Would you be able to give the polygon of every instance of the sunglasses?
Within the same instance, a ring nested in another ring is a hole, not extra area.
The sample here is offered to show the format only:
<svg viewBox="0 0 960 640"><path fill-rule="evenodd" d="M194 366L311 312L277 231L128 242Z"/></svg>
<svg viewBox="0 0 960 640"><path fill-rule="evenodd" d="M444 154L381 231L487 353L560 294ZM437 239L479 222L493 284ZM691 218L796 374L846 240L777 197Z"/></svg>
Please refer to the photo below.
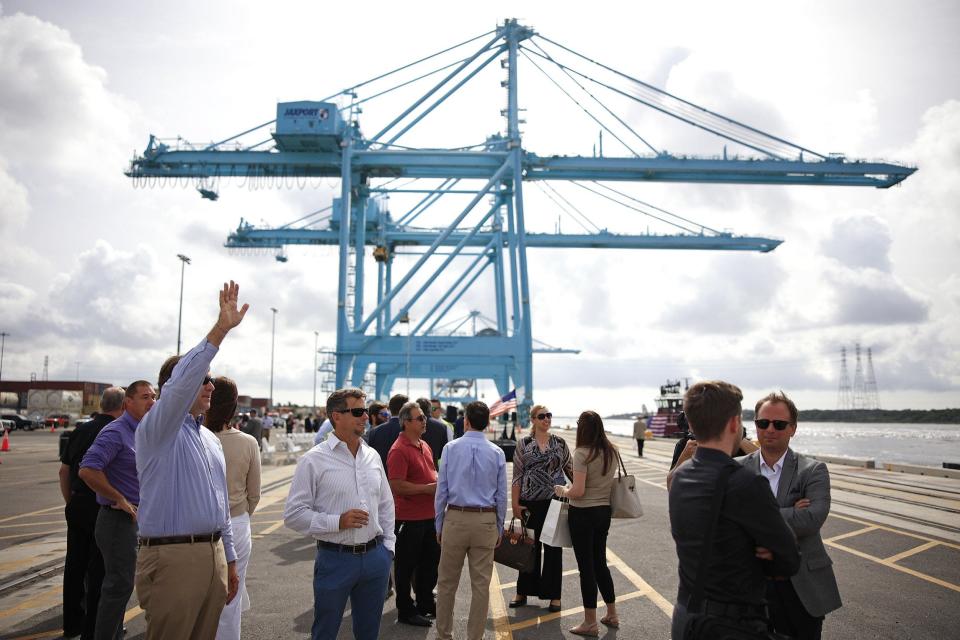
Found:
<svg viewBox="0 0 960 640"><path fill-rule="evenodd" d="M409 418L406 420L411 421L417 421L423 423L427 422L425 416L421 414L421 415L414 417Z"/></svg>
<svg viewBox="0 0 960 640"><path fill-rule="evenodd" d="M360 417L366 414L368 409L361 407L349 409L337 410L334 412L341 413L350 413L354 417Z"/></svg>
<svg viewBox="0 0 960 640"><path fill-rule="evenodd" d="M203 381L202 385L213 384L214 384L214 380L210 375L206 375L203 380Z"/></svg>
<svg viewBox="0 0 960 640"><path fill-rule="evenodd" d="M553 414L549 412L545 412L547 413L541 413L536 415L535 417L540 420L549 419L551 419Z"/></svg>
<svg viewBox="0 0 960 640"><path fill-rule="evenodd" d="M378 413L379 416L382 417L390 418L391 416L390 412L386 410L383 410Z"/></svg>
<svg viewBox="0 0 960 640"><path fill-rule="evenodd" d="M788 420L784 420L755 419L754 421L755 425L758 430L764 430L772 425L777 431L783 431L791 424Z"/></svg>

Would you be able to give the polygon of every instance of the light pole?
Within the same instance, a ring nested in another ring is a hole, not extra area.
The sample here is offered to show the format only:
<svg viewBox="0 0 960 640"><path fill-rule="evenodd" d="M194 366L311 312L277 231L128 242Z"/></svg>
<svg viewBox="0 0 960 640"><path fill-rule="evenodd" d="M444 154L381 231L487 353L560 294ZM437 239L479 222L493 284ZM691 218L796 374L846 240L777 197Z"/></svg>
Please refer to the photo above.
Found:
<svg viewBox="0 0 960 640"><path fill-rule="evenodd" d="M270 374L270 382L269 403L268 408L273 408L273 395L274 373L274 362L275 340L276 316L278 310L275 308L271 308L273 315L271 341L271 351Z"/></svg>
<svg viewBox="0 0 960 640"><path fill-rule="evenodd" d="M11 334L4 332L0 332L0 380L2 380L2 374L3 356L5 345L5 338Z"/></svg>
<svg viewBox="0 0 960 640"><path fill-rule="evenodd" d="M410 375L411 365L410 361L411 357L411 327L409 314L405 312L398 320L402 324L407 324L406 374L406 394L409 398L410 392Z"/></svg>
<svg viewBox="0 0 960 640"><path fill-rule="evenodd" d="M319 332L314 330L315 340L314 356L313 379L313 415L316 416L317 412L316 392L317 384L318 360L318 340Z"/></svg>
<svg viewBox="0 0 960 640"><path fill-rule="evenodd" d="M185 266L191 263L190 258L182 254L177 254L177 256L181 261L181 278L180 297L178 321L177 354L179 356L181 349L181 338L182 316L184 281Z"/></svg>

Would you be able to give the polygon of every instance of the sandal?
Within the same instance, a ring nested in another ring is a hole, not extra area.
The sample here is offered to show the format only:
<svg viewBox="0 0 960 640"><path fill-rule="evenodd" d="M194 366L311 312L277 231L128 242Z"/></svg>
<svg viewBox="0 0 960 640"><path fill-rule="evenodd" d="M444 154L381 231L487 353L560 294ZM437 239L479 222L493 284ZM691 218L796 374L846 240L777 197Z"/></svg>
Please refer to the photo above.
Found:
<svg viewBox="0 0 960 640"><path fill-rule="evenodd" d="M584 627L582 626L575 627L569 630L572 634L580 636L589 637L599 637L599 627L596 625Z"/></svg>
<svg viewBox="0 0 960 640"><path fill-rule="evenodd" d="M600 622L606 626L614 629L618 629L620 625L618 616L608 616L601 618Z"/></svg>
<svg viewBox="0 0 960 640"><path fill-rule="evenodd" d="M550 601L547 608L549 612L557 612L561 611L562 607L560 603L554 604Z"/></svg>

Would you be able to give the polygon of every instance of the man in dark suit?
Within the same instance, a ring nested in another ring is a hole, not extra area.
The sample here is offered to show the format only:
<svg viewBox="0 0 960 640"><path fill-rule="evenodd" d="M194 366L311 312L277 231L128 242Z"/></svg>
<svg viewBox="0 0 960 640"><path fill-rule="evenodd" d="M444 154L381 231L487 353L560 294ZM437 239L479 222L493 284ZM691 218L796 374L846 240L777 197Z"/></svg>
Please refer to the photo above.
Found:
<svg viewBox="0 0 960 640"><path fill-rule="evenodd" d="M369 431L367 437L368 444L377 451L381 458L384 469L387 470L387 455L403 429L398 417L401 407L410 400L405 394L397 394L389 399L389 409L392 417L386 422Z"/></svg>
<svg viewBox="0 0 960 640"><path fill-rule="evenodd" d="M767 614L765 604L767 576L792 576L800 567L800 556L794 535L784 521L765 479L756 472L736 464L731 457L742 437L741 408L742 393L736 386L722 381L707 381L691 385L684 396L684 409L699 445L691 460L675 469L669 496L669 517L679 562L679 589L673 616L672 638L683 640L689 613L702 612L727 619L737 625L761 631L767 628ZM709 557L698 598L694 598L701 561L706 553ZM712 517L714 498L721 486L724 492L716 522ZM709 550L704 548L707 533L716 526Z"/></svg>
<svg viewBox="0 0 960 640"><path fill-rule="evenodd" d="M800 570L788 580L768 580L767 595L771 617L775 630L801 640L816 640L820 638L824 616L842 605L831 561L824 546L820 531L830 511L830 480L826 464L795 453L788 445L797 428L798 411L794 403L782 391L769 394L757 402L755 412L759 451L737 459L741 464L766 478L777 501L783 518L797 536L803 559Z"/></svg>
<svg viewBox="0 0 960 640"><path fill-rule="evenodd" d="M439 462L443 447L451 438L452 432L447 430L447 425L443 422L430 416L432 410L431 401L426 398L418 398L416 401L424 416L427 416L426 430L421 438L428 443L433 453L434 463L435 469L439 469Z"/></svg>

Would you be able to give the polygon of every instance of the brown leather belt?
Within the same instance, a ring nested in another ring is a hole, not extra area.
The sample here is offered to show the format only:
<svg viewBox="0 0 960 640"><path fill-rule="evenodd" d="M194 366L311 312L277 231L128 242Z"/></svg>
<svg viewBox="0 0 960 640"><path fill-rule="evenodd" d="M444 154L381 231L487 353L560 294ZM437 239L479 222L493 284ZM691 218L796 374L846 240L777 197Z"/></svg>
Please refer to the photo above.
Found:
<svg viewBox="0 0 960 640"><path fill-rule="evenodd" d="M319 540L317 540L317 548L323 548L356 555L365 553L374 548L379 544L378 538L374 538L366 543L354 545L345 545Z"/></svg>
<svg viewBox="0 0 960 640"><path fill-rule="evenodd" d="M221 538L221 532L218 531L212 534L207 534L145 538L138 538L139 545L147 547L154 546L176 544L184 544L218 542Z"/></svg>
<svg viewBox="0 0 960 640"><path fill-rule="evenodd" d="M476 507L466 506L452 505L448 505L448 509L451 510L464 512L483 513L495 513L497 508L493 507Z"/></svg>

